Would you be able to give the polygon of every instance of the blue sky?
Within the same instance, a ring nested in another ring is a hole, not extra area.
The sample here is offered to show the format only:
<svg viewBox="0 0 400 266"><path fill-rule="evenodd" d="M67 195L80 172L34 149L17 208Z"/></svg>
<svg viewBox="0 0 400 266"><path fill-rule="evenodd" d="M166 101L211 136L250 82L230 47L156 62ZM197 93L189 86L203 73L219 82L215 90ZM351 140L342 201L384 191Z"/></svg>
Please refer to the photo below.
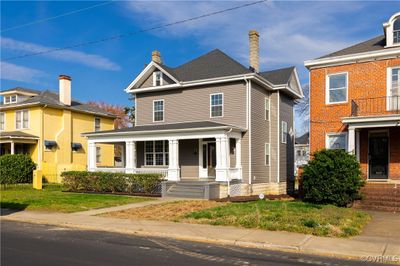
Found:
<svg viewBox="0 0 400 266"><path fill-rule="evenodd" d="M168 65L174 67L209 51L215 48L219 48L243 64L248 66L248 29L258 29L261 36L261 69L266 70L293 65L297 66L303 84L308 83L308 72L303 66L303 61L314 58L364 40L383 34L382 25L391 15L400 10L400 3L396 1L386 2L382 1L328 2L315 1L306 2L272 1L180 25L101 43L47 54L1 62L1 90L17 86L39 89L58 90L58 74L66 74L72 76L72 89L73 97L82 101L94 100L107 102L124 106L130 104L128 96L123 90L135 77L150 60L151 51L156 49L160 51L164 62ZM85 11L1 33L1 55L2 59L39 51L66 46L128 32L133 32L161 24L176 21L245 3L236 1L201 2L143 1L137 2L115 1ZM1 30L101 3L96 1L9 2L1 2Z"/></svg>

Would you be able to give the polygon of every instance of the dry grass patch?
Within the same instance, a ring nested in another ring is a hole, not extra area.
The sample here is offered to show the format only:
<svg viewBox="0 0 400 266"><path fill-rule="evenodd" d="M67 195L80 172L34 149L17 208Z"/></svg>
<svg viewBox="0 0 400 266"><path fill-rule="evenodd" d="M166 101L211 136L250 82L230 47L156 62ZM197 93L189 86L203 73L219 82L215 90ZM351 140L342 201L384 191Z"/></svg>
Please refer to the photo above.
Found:
<svg viewBox="0 0 400 266"><path fill-rule="evenodd" d="M227 204L213 201L197 200L192 201L179 201L171 202L143 207L108 213L102 216L111 216L116 218L131 219L143 219L154 220L173 221L177 221L190 213L207 209L212 208L218 207Z"/></svg>

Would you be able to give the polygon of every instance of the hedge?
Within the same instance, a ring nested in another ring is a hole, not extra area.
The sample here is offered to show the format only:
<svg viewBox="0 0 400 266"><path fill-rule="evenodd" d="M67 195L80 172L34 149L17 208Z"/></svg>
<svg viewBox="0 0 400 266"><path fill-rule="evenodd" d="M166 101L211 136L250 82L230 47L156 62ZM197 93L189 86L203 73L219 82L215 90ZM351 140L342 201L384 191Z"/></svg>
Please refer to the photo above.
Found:
<svg viewBox="0 0 400 266"><path fill-rule="evenodd" d="M67 171L60 174L63 178L63 184L66 190L73 191L102 192L110 192L114 193L119 192L134 194L134 193L159 194L161 190L161 182L163 179L161 175L157 174L130 174L120 173L98 172L76 171Z"/></svg>
<svg viewBox="0 0 400 266"><path fill-rule="evenodd" d="M304 171L302 175L302 181L304 200L309 202L321 204L332 204L338 206L346 206L350 204L355 200L360 198L359 190L364 185L364 181L361 176L360 165L355 155L350 154L343 150L328 150L324 149L313 154L313 159L304 167Z"/></svg>
<svg viewBox="0 0 400 266"><path fill-rule="evenodd" d="M0 156L0 184L7 184L28 183L32 183L33 172L36 168L36 164L32 160L29 155L21 154L8 154Z"/></svg>

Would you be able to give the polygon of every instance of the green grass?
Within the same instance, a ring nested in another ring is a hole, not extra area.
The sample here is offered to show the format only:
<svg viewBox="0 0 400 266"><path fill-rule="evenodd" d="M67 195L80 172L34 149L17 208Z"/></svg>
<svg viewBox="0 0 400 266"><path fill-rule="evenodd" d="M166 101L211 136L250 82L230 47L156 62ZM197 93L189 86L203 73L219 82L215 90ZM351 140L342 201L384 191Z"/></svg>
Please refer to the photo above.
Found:
<svg viewBox="0 0 400 266"><path fill-rule="evenodd" d="M321 236L345 237L357 235L361 232L362 228L369 222L370 216L366 213L349 208L341 208L329 205L318 205L306 203L298 201L258 201L243 203L231 203L217 207L189 213L179 219L183 221L209 224L214 225L228 225L249 228L256 228L268 230L273 230L286 231L310 234Z"/></svg>
<svg viewBox="0 0 400 266"><path fill-rule="evenodd" d="M151 200L150 198L113 195L88 194L78 193L62 192L62 186L55 184L46 184L42 190L36 190L32 188L32 185L25 184L23 185L10 185L5 188L1 186L0 193L1 193L0 198L1 207L18 210L35 210L46 211L65 212L67 213L114 206Z"/></svg>

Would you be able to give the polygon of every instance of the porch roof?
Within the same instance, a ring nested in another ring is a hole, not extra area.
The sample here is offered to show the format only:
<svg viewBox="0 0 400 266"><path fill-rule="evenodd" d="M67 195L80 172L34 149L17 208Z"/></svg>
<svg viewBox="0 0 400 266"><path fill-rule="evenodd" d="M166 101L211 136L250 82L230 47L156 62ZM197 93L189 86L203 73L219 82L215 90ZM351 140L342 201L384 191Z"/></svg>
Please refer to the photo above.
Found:
<svg viewBox="0 0 400 266"><path fill-rule="evenodd" d="M3 143L11 142L28 143L36 143L39 138L39 137L23 132L17 131L11 131L7 132L1 132L0 137L0 141Z"/></svg>
<svg viewBox="0 0 400 266"><path fill-rule="evenodd" d="M342 118L342 122L350 127L355 128L377 127L387 127L400 126L400 114L394 114L390 115L373 116L357 117L348 117Z"/></svg>
<svg viewBox="0 0 400 266"><path fill-rule="evenodd" d="M150 125L136 126L132 127L113 130L92 132L83 133L82 136L100 136L105 135L136 134L153 133L178 132L190 132L204 130L231 130L231 129L236 131L245 132L246 130L242 128L236 126L220 123L209 121L200 121L198 122L190 122L176 123L164 124Z"/></svg>

